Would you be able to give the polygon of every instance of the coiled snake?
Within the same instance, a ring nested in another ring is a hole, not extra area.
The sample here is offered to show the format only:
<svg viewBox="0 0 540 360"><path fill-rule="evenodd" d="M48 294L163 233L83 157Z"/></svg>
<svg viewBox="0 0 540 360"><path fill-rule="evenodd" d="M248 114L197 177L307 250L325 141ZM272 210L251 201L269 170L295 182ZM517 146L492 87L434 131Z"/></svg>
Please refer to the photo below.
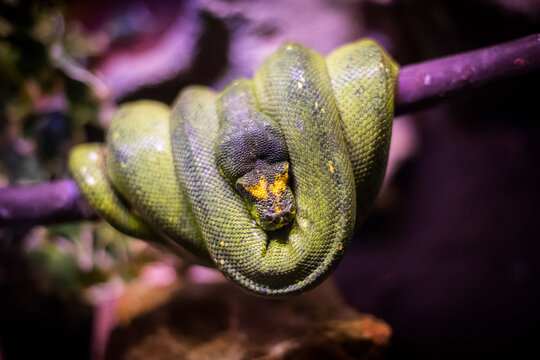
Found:
<svg viewBox="0 0 540 360"><path fill-rule="evenodd" d="M156 101L139 101L122 105L111 122L106 145L85 144L75 147L70 154L69 166L82 192L96 211L118 230L129 235L160 243L200 264L217 267L225 276L254 293L270 296L296 294L311 288L323 280L338 263L353 233L354 225L363 219L381 184L385 171L392 125L395 86L398 66L374 41L363 40L336 50L326 58L296 43L287 43L266 59L252 80L240 79L217 93L206 87L194 86L184 89L172 108Z"/></svg>

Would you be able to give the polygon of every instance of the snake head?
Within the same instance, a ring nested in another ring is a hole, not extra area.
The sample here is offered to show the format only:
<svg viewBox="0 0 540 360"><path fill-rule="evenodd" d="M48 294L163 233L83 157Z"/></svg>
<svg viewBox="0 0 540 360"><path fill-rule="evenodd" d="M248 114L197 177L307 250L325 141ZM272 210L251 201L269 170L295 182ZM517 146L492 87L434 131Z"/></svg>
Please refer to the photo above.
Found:
<svg viewBox="0 0 540 360"><path fill-rule="evenodd" d="M247 203L253 217L259 226L267 231L274 231L290 223L294 217L296 210L295 202L293 194L288 184L289 176L289 164L286 160L278 163L265 164L250 171L238 179L236 183L237 190Z"/></svg>
<svg viewBox="0 0 540 360"><path fill-rule="evenodd" d="M218 106L221 110L220 115L221 121L220 130L215 150L216 163L223 177L236 191L242 198L251 216L264 231L273 231L279 229L288 224L294 219L296 211L296 201L289 184L289 166L287 145L281 130L277 123L267 115L258 111L249 81L244 80L234 83L226 89L218 101Z"/></svg>

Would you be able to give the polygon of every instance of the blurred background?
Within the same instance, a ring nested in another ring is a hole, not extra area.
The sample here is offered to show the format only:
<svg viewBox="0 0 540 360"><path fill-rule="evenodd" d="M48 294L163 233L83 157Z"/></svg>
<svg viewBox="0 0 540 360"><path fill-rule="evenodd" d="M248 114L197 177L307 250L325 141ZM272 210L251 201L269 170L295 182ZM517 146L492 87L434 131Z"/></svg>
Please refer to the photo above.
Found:
<svg viewBox="0 0 540 360"><path fill-rule="evenodd" d="M204 84L219 90L237 77L251 77L264 58L287 40L294 40L325 54L347 42L368 36L380 42L402 66L494 44L540 32L540 1L532 0L232 0L157 1L145 0L95 1L44 1L0 0L0 186L25 185L69 177L65 160L70 147L85 141L101 141L117 104L138 99L156 99L170 104L185 85ZM414 114L396 118L387 180L372 213L355 238L332 278L346 303L362 313L372 313L392 326L393 334L385 358L490 358L517 357L532 351L538 357L540 336L540 209L540 147L539 73ZM102 359L112 330L165 302L186 281L219 281L220 276L210 270L190 269L174 256L122 235L99 221L40 227L0 228L0 360L23 359L50 353L57 358ZM117 349L107 358L120 358L118 347L129 345L129 334L115 336Z"/></svg>

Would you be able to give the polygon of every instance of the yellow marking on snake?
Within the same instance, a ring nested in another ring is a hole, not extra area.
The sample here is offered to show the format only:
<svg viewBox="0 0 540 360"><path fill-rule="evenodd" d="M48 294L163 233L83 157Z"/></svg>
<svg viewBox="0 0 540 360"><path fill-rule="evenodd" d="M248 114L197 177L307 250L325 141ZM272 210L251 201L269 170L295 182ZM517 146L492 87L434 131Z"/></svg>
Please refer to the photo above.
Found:
<svg viewBox="0 0 540 360"><path fill-rule="evenodd" d="M280 195L286 188L286 184L288 180L288 173L287 171L284 175L280 174L277 175L273 184L269 185L269 189L272 194L276 195Z"/></svg>
<svg viewBox="0 0 540 360"><path fill-rule="evenodd" d="M245 189L251 193L254 196L259 199L264 199L265 201L268 197L267 188L267 182L266 178L263 174L256 185L250 186L245 187Z"/></svg>

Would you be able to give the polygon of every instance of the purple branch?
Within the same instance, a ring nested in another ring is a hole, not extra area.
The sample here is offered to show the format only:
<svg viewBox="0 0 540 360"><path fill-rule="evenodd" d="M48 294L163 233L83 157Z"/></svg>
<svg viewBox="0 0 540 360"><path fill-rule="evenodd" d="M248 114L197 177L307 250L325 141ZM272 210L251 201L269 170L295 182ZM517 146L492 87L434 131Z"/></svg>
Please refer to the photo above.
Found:
<svg viewBox="0 0 540 360"><path fill-rule="evenodd" d="M489 87L497 83L535 73L540 71L540 34L478 50L406 66L400 70L396 103L396 114L403 114L429 107L454 97L466 95L476 90ZM61 180L28 187L9 187L0 189L0 227L7 226L46 224L92 219L96 216L80 194L73 180Z"/></svg>
<svg viewBox="0 0 540 360"><path fill-rule="evenodd" d="M0 189L0 227L9 226L17 227L20 226L28 226L40 224L49 224L98 218L80 193L74 181L70 179L65 179L41 184L33 186L13 187L8 187Z"/></svg>
<svg viewBox="0 0 540 360"><path fill-rule="evenodd" d="M396 104L396 115L408 113L429 107L451 98L464 96L476 90L494 85L510 79L514 79L540 71L540 34L535 34L513 41L477 50L406 66L401 69L399 74Z"/></svg>

